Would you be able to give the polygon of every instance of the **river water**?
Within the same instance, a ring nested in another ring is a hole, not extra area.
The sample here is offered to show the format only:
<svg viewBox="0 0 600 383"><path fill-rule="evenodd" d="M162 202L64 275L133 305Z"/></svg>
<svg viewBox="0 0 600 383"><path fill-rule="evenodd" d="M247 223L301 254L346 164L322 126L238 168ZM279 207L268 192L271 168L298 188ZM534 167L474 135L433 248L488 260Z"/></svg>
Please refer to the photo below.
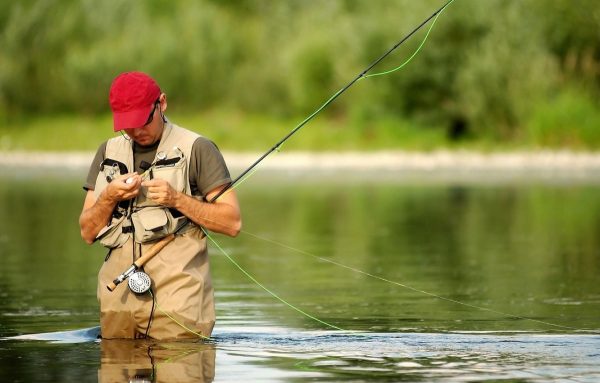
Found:
<svg viewBox="0 0 600 383"><path fill-rule="evenodd" d="M485 174L456 178L451 175L428 175L295 172L259 173L237 189L244 213L244 231L235 239L214 235L217 245L210 244L218 320L211 342L98 341L98 309L95 297L96 273L106 254L100 246L86 246L79 237L77 220L83 199L83 171L2 171L0 178L0 257L0 375L3 381L80 382L151 381L163 382L236 381L419 381L593 382L600 381L600 185L593 176L581 178L496 175Z"/></svg>

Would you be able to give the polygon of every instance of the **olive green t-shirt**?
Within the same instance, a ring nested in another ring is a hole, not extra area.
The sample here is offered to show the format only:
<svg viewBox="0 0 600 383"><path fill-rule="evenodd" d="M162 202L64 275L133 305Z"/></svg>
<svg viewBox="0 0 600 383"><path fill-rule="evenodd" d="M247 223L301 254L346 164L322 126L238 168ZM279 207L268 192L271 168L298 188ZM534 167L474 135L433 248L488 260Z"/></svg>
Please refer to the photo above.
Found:
<svg viewBox="0 0 600 383"><path fill-rule="evenodd" d="M230 175L222 155L214 143L205 137L198 137L193 143L190 161L189 179L192 195L205 197L211 191L220 186L231 183ZM107 142L104 142L98 149L90 167L86 181L83 187L86 190L94 190L97 177L100 170L100 164L104 161ZM139 165L143 162L152 163L155 157L159 142L146 147L138 145L134 143L134 157L135 171L141 174L143 171Z"/></svg>

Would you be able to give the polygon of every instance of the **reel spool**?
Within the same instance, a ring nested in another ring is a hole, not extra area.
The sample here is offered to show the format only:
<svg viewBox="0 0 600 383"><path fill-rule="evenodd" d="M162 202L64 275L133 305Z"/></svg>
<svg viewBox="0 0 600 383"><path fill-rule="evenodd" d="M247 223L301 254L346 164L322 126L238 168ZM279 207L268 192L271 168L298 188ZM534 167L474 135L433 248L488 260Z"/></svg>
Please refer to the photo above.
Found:
<svg viewBox="0 0 600 383"><path fill-rule="evenodd" d="M152 283L149 275L141 271L137 271L132 274L128 279L128 285L131 291L137 294L142 294L146 292L150 289Z"/></svg>

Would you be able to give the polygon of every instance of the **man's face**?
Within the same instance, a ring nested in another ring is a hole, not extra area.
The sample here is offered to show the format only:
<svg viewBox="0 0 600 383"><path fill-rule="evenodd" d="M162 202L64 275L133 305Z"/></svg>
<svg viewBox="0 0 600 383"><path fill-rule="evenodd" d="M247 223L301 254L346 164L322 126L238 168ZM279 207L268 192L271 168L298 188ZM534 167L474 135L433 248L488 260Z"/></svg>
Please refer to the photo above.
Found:
<svg viewBox="0 0 600 383"><path fill-rule="evenodd" d="M161 103L157 102L154 107L150 115L146 124L141 127L129 129L124 129L127 135L139 145L144 146L148 146L153 144L160 140L163 130L164 125L160 111L161 111Z"/></svg>

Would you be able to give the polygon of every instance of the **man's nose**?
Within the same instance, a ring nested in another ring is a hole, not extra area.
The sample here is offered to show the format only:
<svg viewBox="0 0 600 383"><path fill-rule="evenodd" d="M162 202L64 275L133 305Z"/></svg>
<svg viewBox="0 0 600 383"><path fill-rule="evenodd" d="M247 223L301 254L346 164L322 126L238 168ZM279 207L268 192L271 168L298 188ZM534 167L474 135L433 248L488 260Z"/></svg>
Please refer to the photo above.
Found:
<svg viewBox="0 0 600 383"><path fill-rule="evenodd" d="M127 129L126 131L127 135L128 135L132 138L136 138L137 135L139 135L139 129Z"/></svg>

